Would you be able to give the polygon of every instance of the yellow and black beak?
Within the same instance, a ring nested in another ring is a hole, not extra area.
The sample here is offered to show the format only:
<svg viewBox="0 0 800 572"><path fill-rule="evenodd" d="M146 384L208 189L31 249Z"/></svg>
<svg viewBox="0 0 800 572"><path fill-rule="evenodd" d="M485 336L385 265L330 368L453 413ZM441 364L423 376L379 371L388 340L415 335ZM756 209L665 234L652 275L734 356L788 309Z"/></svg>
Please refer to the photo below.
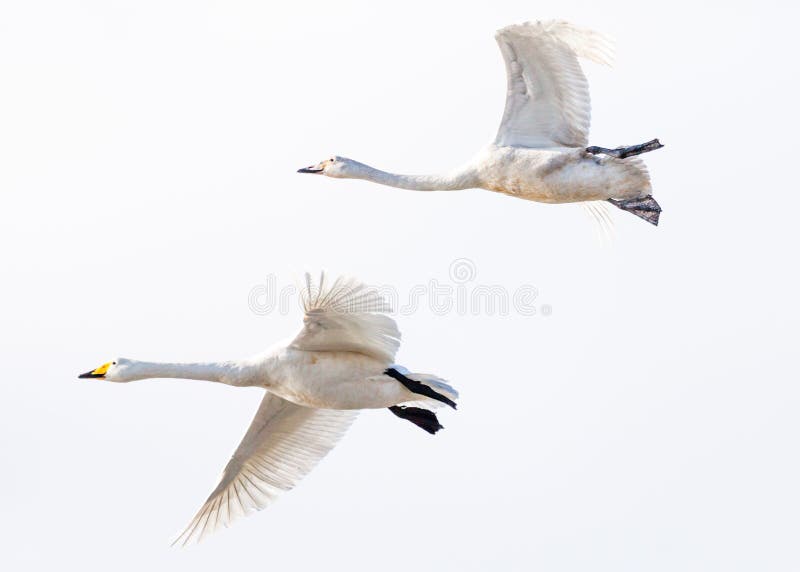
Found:
<svg viewBox="0 0 800 572"><path fill-rule="evenodd" d="M81 379L104 379L107 372L109 368L114 362L108 362L97 368L93 370L79 375L78 378Z"/></svg>

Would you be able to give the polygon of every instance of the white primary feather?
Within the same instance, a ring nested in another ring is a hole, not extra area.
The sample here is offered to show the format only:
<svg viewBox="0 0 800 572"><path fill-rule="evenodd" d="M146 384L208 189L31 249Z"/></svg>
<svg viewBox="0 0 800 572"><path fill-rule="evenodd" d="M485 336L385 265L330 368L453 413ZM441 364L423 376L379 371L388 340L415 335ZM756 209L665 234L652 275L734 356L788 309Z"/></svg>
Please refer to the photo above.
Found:
<svg viewBox="0 0 800 572"><path fill-rule="evenodd" d="M356 417L357 412L308 408L287 401L267 392L246 434L225 468L218 484L201 508L186 528L172 543L184 545L198 540L222 526L227 527L237 518L266 507L279 493L290 489L311 470L337 443Z"/></svg>
<svg viewBox="0 0 800 572"><path fill-rule="evenodd" d="M496 38L506 64L508 88L505 110L495 143L502 146L517 146L537 148L556 147L583 147L587 145L590 122L590 99L588 85L577 57L583 57L599 63L610 64L612 60L612 50L609 40L594 31L583 30L562 21L548 21L509 26L497 31Z"/></svg>
<svg viewBox="0 0 800 572"><path fill-rule="evenodd" d="M401 335L394 320L384 313L392 310L386 300L375 290L352 278L339 278L329 284L323 272L317 285L307 273L305 287L302 292L304 311L304 327L291 343L289 347L309 351L345 351L363 354L388 363L392 362L400 344Z"/></svg>

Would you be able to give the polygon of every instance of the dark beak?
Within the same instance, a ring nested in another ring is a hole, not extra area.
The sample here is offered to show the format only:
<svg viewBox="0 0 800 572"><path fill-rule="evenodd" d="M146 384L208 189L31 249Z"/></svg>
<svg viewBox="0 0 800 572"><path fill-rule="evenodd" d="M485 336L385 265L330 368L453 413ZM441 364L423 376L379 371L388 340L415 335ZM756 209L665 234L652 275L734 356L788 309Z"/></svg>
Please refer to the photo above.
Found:
<svg viewBox="0 0 800 572"><path fill-rule="evenodd" d="M299 173L303 173L318 174L322 173L323 169L322 168L310 167L305 167L307 168L302 168L297 171Z"/></svg>
<svg viewBox="0 0 800 572"><path fill-rule="evenodd" d="M92 373L95 371L93 370L79 375L78 378L81 379L102 379L105 377L104 374L98 374Z"/></svg>

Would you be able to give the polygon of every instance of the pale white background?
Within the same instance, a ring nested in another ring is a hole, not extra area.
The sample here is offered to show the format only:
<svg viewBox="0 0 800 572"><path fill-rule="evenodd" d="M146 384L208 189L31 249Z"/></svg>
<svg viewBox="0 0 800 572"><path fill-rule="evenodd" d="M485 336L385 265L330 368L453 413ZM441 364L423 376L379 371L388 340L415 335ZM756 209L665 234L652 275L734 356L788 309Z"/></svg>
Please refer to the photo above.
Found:
<svg viewBox="0 0 800 572"><path fill-rule="evenodd" d="M3 2L0 6L0 234L3 380L0 386L0 566L4 569L157 570L646 570L797 570L800 566L800 423L796 360L798 329L796 114L798 95L796 14L779 2L361 2L99 1ZM151 360L212 360L246 356L297 330L300 314L259 316L248 310L247 293L273 273L286 285L302 270L326 268L406 291L433 278L446 282L451 261L462 256L475 262L480 284L536 285L552 316L436 316L426 308L402 318L401 363L448 377L462 392L461 409L442 416L446 429L434 438L383 411L365 413L339 447L300 486L271 507L189 550L169 549L167 541L198 508L248 425L260 392L196 382L152 381L123 385L75 380L77 374L118 355ZM295 174L296 169L335 153L403 172L427 172L456 166L493 137L504 102L504 68L492 34L501 25L554 16L614 35L620 56L613 71L587 64L593 99L592 143L609 147L659 137L668 147L647 157L664 215L658 229L616 209L617 239L612 246L597 242L590 219L577 206L543 206L482 192L416 193Z"/></svg>

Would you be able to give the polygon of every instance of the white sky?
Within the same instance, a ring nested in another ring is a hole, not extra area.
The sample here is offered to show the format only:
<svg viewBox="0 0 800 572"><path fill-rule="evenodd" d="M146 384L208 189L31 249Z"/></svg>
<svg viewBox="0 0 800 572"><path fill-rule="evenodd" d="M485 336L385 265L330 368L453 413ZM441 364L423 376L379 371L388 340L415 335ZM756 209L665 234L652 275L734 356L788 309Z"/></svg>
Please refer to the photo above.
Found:
<svg viewBox="0 0 800 572"><path fill-rule="evenodd" d="M0 5L0 224L4 382L0 386L0 539L0 568L19 570L79 568L83 571L176 569L365 570L798 570L800 393L796 372L798 304L796 144L798 87L796 14L779 2L412 2L98 2L5 2ZM169 549L167 541L201 504L257 408L259 392L196 382L152 381L121 385L77 381L76 375L114 357L181 361L243 358L296 331L300 314L261 316L248 309L248 292L272 275L286 285L304 268L346 273L405 292L434 278L445 283L454 258L474 262L478 284L535 285L552 316L437 316L426 307L398 318L405 340L398 360L414 370L438 372L462 391L461 410L441 417L446 429L434 438L383 411L365 413L342 443L302 484L272 507L188 550ZM598 244L590 221L579 207L532 204L482 191L421 194L295 174L295 170L335 153L401 172L432 172L458 165L494 136L505 97L504 67L492 33L504 24L556 16L615 36L619 60L613 71L587 64L593 99L592 143L609 147L659 137L668 147L646 157L664 217L658 229L616 209L617 238L613 246Z"/></svg>

